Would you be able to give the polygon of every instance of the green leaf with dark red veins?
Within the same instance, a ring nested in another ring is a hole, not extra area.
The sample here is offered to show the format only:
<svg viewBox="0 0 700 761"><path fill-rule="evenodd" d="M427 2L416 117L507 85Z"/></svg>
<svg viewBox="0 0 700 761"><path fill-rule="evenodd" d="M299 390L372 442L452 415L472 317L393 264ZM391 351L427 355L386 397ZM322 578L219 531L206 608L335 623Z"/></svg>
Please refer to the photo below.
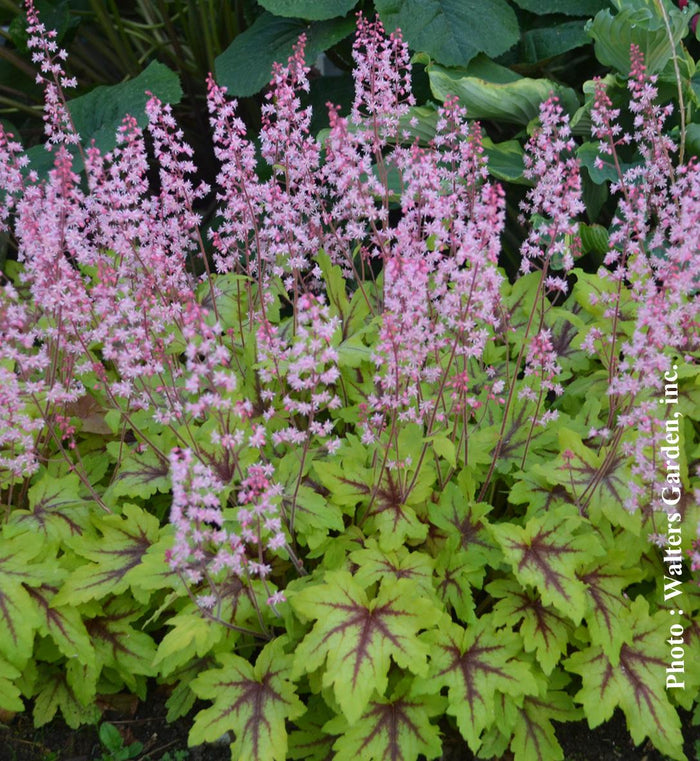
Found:
<svg viewBox="0 0 700 761"><path fill-rule="evenodd" d="M137 692L137 676L152 676L156 673L153 664L156 651L155 643L149 635L131 624L142 615L141 606L129 599L115 598L106 606L101 615L86 620L86 627L95 650L98 669L109 668L115 670L124 683L133 691Z"/></svg>
<svg viewBox="0 0 700 761"><path fill-rule="evenodd" d="M559 722L575 721L581 718L581 711L575 707L570 696L563 691L551 690L542 697L530 695L524 698L519 720L515 725L513 738L510 747L514 754L514 761L561 761L565 756L556 738L554 729L551 723L552 719Z"/></svg>
<svg viewBox="0 0 700 761"><path fill-rule="evenodd" d="M444 699L437 695L410 695L411 679L404 679L393 692L391 698L379 698L372 700L358 721L349 726L345 716L339 716L326 724L323 730L341 735L333 746L335 752L334 761L409 761L421 755L428 759L438 758L442 753L442 744L438 727L429 721L429 717L439 714L444 708Z"/></svg>
<svg viewBox="0 0 700 761"><path fill-rule="evenodd" d="M431 597L434 593L432 581L433 569L432 559L427 554L420 552L410 552L403 546L393 552L382 552L374 539L369 539L365 544L365 548L350 553L350 560L359 567L353 574L353 578L365 589L374 583L389 577L396 579L408 579L415 586L416 592L422 596Z"/></svg>
<svg viewBox="0 0 700 761"><path fill-rule="evenodd" d="M539 465L538 470L546 476L550 483L563 487L587 515L596 526L604 516L615 526L620 526L639 535L642 527L641 513L632 514L623 507L629 493L629 484L631 480L630 459L619 450L615 452L595 452L584 444L579 434L563 427L559 432L559 455L548 463Z"/></svg>
<svg viewBox="0 0 700 761"><path fill-rule="evenodd" d="M295 531L302 544L307 544L311 549L316 548L331 531L342 531L344 527L342 512L337 505L330 503L325 497L308 487L301 485L297 491L295 515ZM282 501L287 511L291 505L291 498Z"/></svg>
<svg viewBox="0 0 700 761"><path fill-rule="evenodd" d="M231 748L232 757L249 761L284 761L287 757L287 736L285 721L301 716L306 709L295 693L293 682L289 680L292 656L283 652L287 642L287 637L280 637L266 645L259 655L254 666L246 660L234 654L226 653L217 656L222 668L211 669L199 675L192 683L191 688L201 698L213 700L212 707L198 712L188 738L191 745L215 741L230 730L236 736Z"/></svg>
<svg viewBox="0 0 700 761"><path fill-rule="evenodd" d="M336 716L321 697L312 694L307 698L307 712L293 722L299 728L289 733L289 740L288 759L302 759L306 761L330 761L335 757L332 749L336 736L328 727L328 722Z"/></svg>
<svg viewBox="0 0 700 761"><path fill-rule="evenodd" d="M74 606L53 606L52 602L56 594L56 588L48 585L43 585L35 588L27 587L27 591L40 612L39 634L50 637L56 644L61 653L67 658L72 659L79 658L81 662L94 667L94 651L80 614Z"/></svg>
<svg viewBox="0 0 700 761"><path fill-rule="evenodd" d="M574 532L586 522L569 506L562 506L552 510L544 516L532 518L524 528L510 523L490 526L492 533L501 546L506 560L512 566L515 576L523 586L530 584L537 588L545 604L552 605L578 624L583 617L586 606L586 587L575 575L576 570L593 557L601 555L603 550L597 537L591 533L576 536Z"/></svg>
<svg viewBox="0 0 700 761"><path fill-rule="evenodd" d="M466 499L464 486L449 482L441 492L439 502L429 504L429 516L431 524L440 530L433 533L446 539L456 537L461 548L469 553L475 566L501 562L502 554L486 528L487 523L486 515L492 508L486 503L479 503Z"/></svg>
<svg viewBox="0 0 700 761"><path fill-rule="evenodd" d="M652 617L648 611L648 601L639 596L630 606L627 623L632 635L621 647L618 665L614 665L600 645L594 645L571 656L563 665L570 671L581 675L583 686L574 699L582 704L590 727L594 728L611 717L616 707L620 707L625 714L630 733L635 744L639 744L647 735L659 750L675 759L686 759L682 751L683 741L678 713L668 700L665 681L667 668L671 660L670 647L666 642L669 637L669 618L666 611L661 611Z"/></svg>
<svg viewBox="0 0 700 761"><path fill-rule="evenodd" d="M120 463L113 481L105 493L105 499L111 505L117 502L120 497L132 497L149 498L158 492L167 493L171 487L168 463L161 460L151 448L143 452L132 452ZM110 449L115 450L118 446L118 442L113 442Z"/></svg>
<svg viewBox="0 0 700 761"><path fill-rule="evenodd" d="M0 655L18 668L23 668L32 655L35 630L41 625L42 620L39 608L28 589L41 586L52 578L60 579L63 574L56 561L49 556L41 558L41 563L37 557L43 550L44 545L41 541L33 543L27 541L25 536L8 539L0 536Z"/></svg>
<svg viewBox="0 0 700 761"><path fill-rule="evenodd" d="M80 481L75 473L68 473L59 479L46 474L28 490L29 510L17 509L12 511L9 522L10 534L26 532L52 539L63 540L82 534L89 523L88 517L92 503L80 497Z"/></svg>
<svg viewBox="0 0 700 761"><path fill-rule="evenodd" d="M438 595L448 608L452 609L460 622L469 623L475 621L474 604L471 588L481 589L485 571L485 567L467 551L460 549L456 538L452 538L445 546L435 560L435 571Z"/></svg>
<svg viewBox="0 0 700 761"><path fill-rule="evenodd" d="M425 633L422 638L430 647L430 671L427 677L416 680L416 690L430 695L446 686L448 690L448 713L456 718L458 728L472 750L476 752L481 744L480 735L493 721L494 697L497 691L513 696L537 692L537 684L529 666L517 657L522 651L522 644L518 635L510 630L497 628L491 616L484 616L465 629L444 617L438 630Z"/></svg>
<svg viewBox="0 0 700 761"><path fill-rule="evenodd" d="M639 567L626 568L630 561L622 550L614 550L607 555L604 561L590 564L577 574L587 588L587 604L585 616L592 644L601 646L613 665L617 665L621 647L625 642L629 642L632 634L627 613L630 604L623 591L629 586L643 578L643 573Z"/></svg>
<svg viewBox="0 0 700 761"><path fill-rule="evenodd" d="M100 533L100 537L84 536L70 542L71 548L79 555L91 561L78 567L68 579L54 600L54 605L75 604L122 593L130 587L135 598L145 604L151 593L141 588L138 582L138 567L151 544L158 538L159 523L157 518L136 505L125 504L122 515L113 514L97 517L94 522Z"/></svg>
<svg viewBox="0 0 700 761"><path fill-rule="evenodd" d="M550 674L567 648L573 629L572 623L550 606L543 605L538 595L530 589L525 589L513 579L500 579L490 583L485 590L497 600L492 613L495 626L515 626L520 622L519 632L526 652L534 651L537 659L545 674Z"/></svg>
<svg viewBox="0 0 700 761"><path fill-rule="evenodd" d="M20 712L25 708L21 699L21 692L15 685L14 681L20 678L21 672L4 659L0 657L0 711L15 712Z"/></svg>
<svg viewBox="0 0 700 761"><path fill-rule="evenodd" d="M336 700L350 723L358 721L375 692L382 696L387 688L389 666L392 659L401 667L417 674L427 674L429 647L416 636L422 630L432 627L439 619L439 611L429 599L416 595L415 585L405 579L383 583L375 599L369 599L364 589L345 570L327 573L324 584L308 586L289 597L293 610L304 619L316 621L314 625L295 651L293 678L315 671L326 663L323 679L324 687L333 686Z"/></svg>
<svg viewBox="0 0 700 761"><path fill-rule="evenodd" d="M333 503L342 507L354 507L370 497L373 480L372 470L361 466L355 462L345 460L341 463L329 461L314 461L312 466L314 474L325 488L329 491L328 500Z"/></svg>
<svg viewBox="0 0 700 761"><path fill-rule="evenodd" d="M83 723L96 723L101 715L100 709L95 705L85 706L80 702L67 682L66 674L57 668L42 665L44 673L40 673L38 682L41 686L39 691L34 696L34 708L33 715L35 727L41 727L53 719L59 707L67 725L75 730Z"/></svg>

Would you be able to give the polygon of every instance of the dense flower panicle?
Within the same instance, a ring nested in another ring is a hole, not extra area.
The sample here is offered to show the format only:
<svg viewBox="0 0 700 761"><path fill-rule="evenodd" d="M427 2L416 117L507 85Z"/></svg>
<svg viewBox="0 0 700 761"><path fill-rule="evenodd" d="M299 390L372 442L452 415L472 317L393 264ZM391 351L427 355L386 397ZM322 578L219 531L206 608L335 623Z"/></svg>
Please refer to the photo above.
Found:
<svg viewBox="0 0 700 761"><path fill-rule="evenodd" d="M242 268L245 273L254 276L258 273L258 258L261 254L258 247L259 220L263 212L260 183L256 171L255 145L246 137L245 123L236 115L237 101L226 98L226 89L218 86L211 75L207 79L208 93L207 100L213 134L215 156L222 166L217 178L218 187L217 200L220 204L220 213L223 219L221 226L210 233L215 250L214 261L218 272L234 272Z"/></svg>
<svg viewBox="0 0 700 761"><path fill-rule="evenodd" d="M47 136L47 149L56 144L79 144L80 138L76 132L65 102L63 90L77 86L76 78L67 77L62 63L67 57L66 51L58 47L56 40L56 30L47 30L40 20L33 0L25 0L27 16L27 47L32 51L32 61L40 66L35 82L44 88L44 114L45 132Z"/></svg>
<svg viewBox="0 0 700 761"><path fill-rule="evenodd" d="M285 442L292 444L302 444L314 436L323 440L329 438L334 427L331 420L319 421L318 417L326 410L336 409L342 404L335 391L335 383L340 375L337 365L338 355L331 342L340 324L338 317L331 317L323 296L308 293L301 296L296 308L297 326L294 337L289 342L281 339L275 326L261 320L258 332L258 358L261 363L260 378L268 387L263 393L264 400L271 400L274 396L273 388L288 389L282 398L284 409L294 418L303 418L307 427L303 429L293 423L273 432L271 438L275 445ZM326 447L337 448L337 439L325 442Z"/></svg>
<svg viewBox="0 0 700 761"><path fill-rule="evenodd" d="M406 114L415 101L411 91L411 70L409 50L398 29L387 37L382 24L378 17L373 21L369 21L360 13L358 17L356 38L353 47L355 94L351 115L353 123L360 124L368 117L376 128L365 135L376 150L397 134L400 117Z"/></svg>
<svg viewBox="0 0 700 761"><path fill-rule="evenodd" d="M549 267L567 272L573 268L574 259L580 248L576 218L584 210L579 162L572 154L575 145L572 137L568 118L555 96L551 96L540 108L540 124L526 146L524 157L524 177L535 182L534 188L530 189L521 205L521 223L540 215L543 219L542 224L534 224L521 248L522 257L521 270L524 274L529 272L537 260L548 263ZM550 290L567 291L566 281L562 278L555 277L548 282Z"/></svg>

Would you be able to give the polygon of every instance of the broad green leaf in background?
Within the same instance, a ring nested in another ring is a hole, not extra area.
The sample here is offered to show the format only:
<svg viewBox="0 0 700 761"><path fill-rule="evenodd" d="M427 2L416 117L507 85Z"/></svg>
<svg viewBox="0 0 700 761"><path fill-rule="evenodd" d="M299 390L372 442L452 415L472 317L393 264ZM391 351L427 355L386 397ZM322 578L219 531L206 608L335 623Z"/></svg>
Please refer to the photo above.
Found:
<svg viewBox="0 0 700 761"><path fill-rule="evenodd" d="M354 19L334 19L307 24L299 19L280 18L264 12L249 28L235 38L231 44L215 61L216 79L219 84L226 87L231 95L241 97L253 95L262 89L270 80L273 63L278 62L285 63L291 54L293 47L303 32L307 37L305 55L307 62L311 63L323 52L351 34L355 28Z"/></svg>
<svg viewBox="0 0 700 761"><path fill-rule="evenodd" d="M523 9L535 14L542 15L558 13L573 16L592 16L601 10L609 7L609 0L513 0L517 5Z"/></svg>
<svg viewBox="0 0 700 761"><path fill-rule="evenodd" d="M630 45L633 43L640 47L648 73L652 74L659 73L672 57L675 49L687 32L688 18L677 8L666 0L661 0L665 5L669 18L673 40L673 47L670 41L663 17L655 0L614 0L619 12L613 15L609 9L601 10L586 27L588 34L594 39L596 56L601 63L610 66L623 74L628 75L630 68Z"/></svg>
<svg viewBox="0 0 700 761"><path fill-rule="evenodd" d="M324 20L347 14L357 4L358 0L324 0L320 2L316 0L259 0L259 4L266 10L277 16L306 19L307 20Z"/></svg>
<svg viewBox="0 0 700 761"><path fill-rule="evenodd" d="M526 125L538 116L540 106L552 93L558 97L564 110L573 115L579 104L575 92L571 89L546 79L536 79L521 77L505 68L481 58L466 68L447 68L438 64L430 64L427 69L433 95L442 101L451 96L457 96L471 119L494 119L522 125Z"/></svg>
<svg viewBox="0 0 700 761"><path fill-rule="evenodd" d="M336 699L349 722L353 723L361 717L375 692L383 696L387 686L391 658L401 667L418 674L426 674L429 649L417 636L419 631L433 626L437 621L439 612L428 599L416 596L414 583L403 579L382 584L376 597L370 600L362 587L345 570L327 573L325 583L306 587L289 598L295 612L304 619L313 619L317 622L296 649L293 676L297 679L301 674L312 672L326 663L323 679L324 686L333 686Z"/></svg>
<svg viewBox="0 0 700 761"><path fill-rule="evenodd" d="M246 660L234 654L224 653L219 656L221 668L211 669L197 676L190 687L201 698L213 700L213 706L198 713L189 735L190 745L216 741L228 731L233 731L235 739L231 747L232 757L249 761L284 761L287 757L287 739L285 720L298 718L306 709L297 696L290 678L292 656L284 652L287 637L280 637L265 646L259 655L254 666Z"/></svg>
<svg viewBox="0 0 700 761"><path fill-rule="evenodd" d="M484 52L490 56L498 56L516 43L519 35L517 18L513 10L505 0L376 0L375 6L388 33L400 27L406 41L413 50L426 52L432 59L446 66L465 66L478 54Z"/></svg>
<svg viewBox="0 0 700 761"><path fill-rule="evenodd" d="M585 22L580 20L559 23L549 26L538 27L525 31L522 35L520 45L520 52L524 61L528 63L536 63L556 56L582 46L590 44L590 39L585 30Z"/></svg>

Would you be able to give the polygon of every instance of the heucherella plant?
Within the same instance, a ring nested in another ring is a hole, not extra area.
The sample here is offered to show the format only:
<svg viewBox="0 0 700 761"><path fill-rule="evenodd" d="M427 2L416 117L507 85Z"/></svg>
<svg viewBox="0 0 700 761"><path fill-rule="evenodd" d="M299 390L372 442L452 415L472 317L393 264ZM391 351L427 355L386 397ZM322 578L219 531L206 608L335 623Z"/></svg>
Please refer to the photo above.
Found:
<svg viewBox="0 0 700 761"><path fill-rule="evenodd" d="M604 80L595 80L588 109L601 172L610 172L616 205L600 270L583 267L584 183L568 113L555 94L546 99L525 143L519 273L510 279L500 263L509 192L490 173L484 133L454 97L435 108L432 135L417 129L409 51L398 30L387 38L380 22L359 16L355 46L355 98L348 116L329 104L329 130L315 138L303 96L310 86L303 35L286 64L275 65L256 146L227 91L209 76L207 104L220 171L215 189L198 180L192 152L166 103L150 95L142 128L136 115L125 116L110 153L82 144L71 119L65 58L27 0L30 41L46 92L46 135L54 166L43 179L31 168L20 143L0 126L0 223L17 247L0 284L0 487L5 507L0 542L0 710L17 713L29 699L38 726L60 711L70 726L98 719L97 699L125 690L144 698L152 678L170 687L169 718L186 715L199 697L211 704L193 717L191 744L231 735L232 759L433 759L453 745L482 759L562 760L554 724L584 719L594 728L621 708L636 745L646 738L672 759L685 759L679 712L697 705L700 677L689 661L700 640L700 597L686 576L697 569L697 404L700 166L695 159L680 164L640 48L630 48L629 115L613 104Z"/></svg>

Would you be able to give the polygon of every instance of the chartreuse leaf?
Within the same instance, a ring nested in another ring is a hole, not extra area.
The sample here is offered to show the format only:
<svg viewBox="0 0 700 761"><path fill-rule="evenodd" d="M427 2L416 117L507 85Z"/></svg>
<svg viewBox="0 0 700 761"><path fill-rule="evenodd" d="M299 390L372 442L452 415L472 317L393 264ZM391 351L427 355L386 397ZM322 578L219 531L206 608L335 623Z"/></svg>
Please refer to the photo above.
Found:
<svg viewBox="0 0 700 761"><path fill-rule="evenodd" d="M29 510L17 509L12 511L9 523L11 534L27 531L50 539L65 540L73 536L79 536L89 525L88 517L91 503L80 497L80 481L75 473L64 474L60 479L45 473L28 491Z"/></svg>
<svg viewBox="0 0 700 761"><path fill-rule="evenodd" d="M150 636L131 624L142 615L141 606L132 599L124 598L115 598L108 603L100 614L86 621L86 627L95 650L98 669L111 669L125 685L138 694L140 690L139 676L152 676L156 673L153 664L156 651L155 643Z"/></svg>
<svg viewBox="0 0 700 761"><path fill-rule="evenodd" d="M115 504L120 497L140 497L146 499L158 492L167 493L171 487L168 464L160 459L151 448L143 452L132 452L120 462L114 481L105 492L105 500L111 505ZM120 447L120 442L110 442L107 449L117 454Z"/></svg>
<svg viewBox="0 0 700 761"><path fill-rule="evenodd" d="M375 5L382 21L388 32L400 27L411 49L424 51L437 61L447 66L464 66L479 53L484 52L491 56L499 56L518 41L518 23L513 9L503 0L376 0Z"/></svg>
<svg viewBox="0 0 700 761"><path fill-rule="evenodd" d="M483 616L465 629L444 616L437 630L427 632L420 638L430 646L430 669L427 677L415 680L417 691L432 694L443 687L447 687L448 702L447 713L455 717L461 734L473 751L479 750L481 732L493 722L494 698L496 690L514 697L537 692L537 685L529 666L517 657L521 650L521 641L517 634L507 629L498 629L491 616Z"/></svg>
<svg viewBox="0 0 700 761"><path fill-rule="evenodd" d="M312 549L316 548L328 534L329 530L342 531L344 527L342 513L338 506L331 503L320 494L303 485L296 490L295 532L303 544L307 544Z"/></svg>
<svg viewBox="0 0 700 761"><path fill-rule="evenodd" d="M428 759L438 758L442 752L442 744L438 727L430 723L429 718L442 712L444 699L437 695L412 695L410 689L412 680L408 678L400 681L390 698L379 697L371 701L359 720L350 726L346 717L339 716L324 725L324 731L341 735L332 747L336 752L334 761L355 761L361 759L368 761L407 761L418 758L421 754Z"/></svg>
<svg viewBox="0 0 700 761"><path fill-rule="evenodd" d="M438 595L449 609L453 610L459 621L464 622L471 622L475 619L473 598L471 588L481 588L486 568L467 551L460 549L454 537L444 547L435 559L435 572Z"/></svg>
<svg viewBox="0 0 700 761"><path fill-rule="evenodd" d="M60 578L61 572L56 562L49 557L44 557L38 563L37 555L42 552L43 546L41 542L32 543L27 541L25 535L9 539L0 536L0 655L18 668L22 668L31 657L33 650L34 632L42 623L39 606L28 590L46 583L51 577Z"/></svg>
<svg viewBox="0 0 700 761"><path fill-rule="evenodd" d="M368 539L364 548L350 553L350 560L360 567L353 574L354 579L365 589L375 582L379 582L388 577L409 579L415 586L418 593L429 598L433 593L432 577L433 569L433 562L428 554L421 552L410 552L403 546L392 552L383 552L374 539Z"/></svg>
<svg viewBox="0 0 700 761"><path fill-rule="evenodd" d="M557 613L551 606L543 605L538 595L528 589L524 589L517 581L510 579L500 579L490 583L485 590L497 600L493 610L493 621L496 626L515 626L520 622L519 633L522 639L523 647L526 652L535 651L536 657L545 674L550 674L567 648L570 636L573 632L573 626L565 617Z"/></svg>
<svg viewBox="0 0 700 761"><path fill-rule="evenodd" d="M576 623L580 623L586 608L586 587L575 575L576 570L592 557L600 555L603 551L598 539L592 532L576 536L574 532L585 523L571 506L562 506L553 509L544 516L531 518L524 528L511 523L492 526L491 531L501 546L506 560L511 564L515 576L522 585L534 585L538 590L544 603L552 605Z"/></svg>
<svg viewBox="0 0 700 761"><path fill-rule="evenodd" d="M145 602L151 594L139 588L137 568L148 549L158 538L159 523L157 518L136 505L126 504L123 509L123 515L106 515L95 518L95 525L103 536L97 537L84 536L69 543L75 553L93 562L80 565L71 575L53 601L54 605L75 604L105 597L109 594L120 594L130 587L135 597Z"/></svg>
<svg viewBox="0 0 700 761"><path fill-rule="evenodd" d="M217 656L222 668L211 669L199 675L192 683L191 688L201 698L213 700L213 706L198 713L189 735L189 745L215 741L228 731L234 731L235 740L231 747L232 757L249 761L284 761L287 757L287 735L285 725L287 719L295 719L305 712L305 708L295 693L293 685L289 678L293 656L284 652L287 642L286 635L268 643L260 653L254 666L239 656L225 652Z"/></svg>
<svg viewBox="0 0 700 761"><path fill-rule="evenodd" d="M21 712L24 707L21 697L21 693L14 683L21 675L21 672L4 659L0 657L0 710L10 712Z"/></svg>
<svg viewBox="0 0 700 761"><path fill-rule="evenodd" d="M562 761L564 755L555 735L551 720L563 722L581 719L581 709L576 709L570 696L561 690L548 690L544 696L529 695L525 697L519 719L515 724L510 747L514 754L514 761L529 761L534 758L540 761Z"/></svg>
<svg viewBox="0 0 700 761"><path fill-rule="evenodd" d="M39 679L40 689L34 697L34 703L33 718L35 727L41 727L53 719L59 707L67 725L76 730L82 723L96 723L101 713L99 708L95 705L84 706L74 693L67 681L67 676L61 670L42 664L42 672Z"/></svg>
<svg viewBox="0 0 700 761"><path fill-rule="evenodd" d="M601 560L589 564L577 574L588 589L587 604L585 616L592 644L601 646L613 665L617 666L620 651L623 643L630 641L632 634L630 626L631 620L628 614L629 602L625 595L625 588L642 579L643 573L638 566L630 568L630 559L624 550L612 550Z"/></svg>
<svg viewBox="0 0 700 761"><path fill-rule="evenodd" d="M639 596L631 605L628 613L631 636L621 647L618 666L614 665L601 646L595 645L572 655L564 664L568 670L581 675L583 686L574 699L582 704L590 727L594 728L611 717L616 707L620 707L625 714L633 741L638 745L647 735L659 750L675 759L685 759L682 749L683 743L679 716L667 697L665 678L670 655L666 641L669 637L668 617L660 613L653 617L649 615L648 602Z"/></svg>
<svg viewBox="0 0 700 761"><path fill-rule="evenodd" d="M382 583L375 599L369 599L364 589L345 571L328 572L323 584L308 586L288 597L293 609L303 619L315 620L314 626L296 649L294 662L293 679L316 670L326 663L323 679L324 687L333 686L335 697L343 713L351 724L361 717L374 693L384 695L388 682L387 677L391 658L401 667L417 674L426 674L429 649L417 636L420 630L430 628L437 622L439 612L432 602L416 593L416 586L409 579L389 580Z"/></svg>

